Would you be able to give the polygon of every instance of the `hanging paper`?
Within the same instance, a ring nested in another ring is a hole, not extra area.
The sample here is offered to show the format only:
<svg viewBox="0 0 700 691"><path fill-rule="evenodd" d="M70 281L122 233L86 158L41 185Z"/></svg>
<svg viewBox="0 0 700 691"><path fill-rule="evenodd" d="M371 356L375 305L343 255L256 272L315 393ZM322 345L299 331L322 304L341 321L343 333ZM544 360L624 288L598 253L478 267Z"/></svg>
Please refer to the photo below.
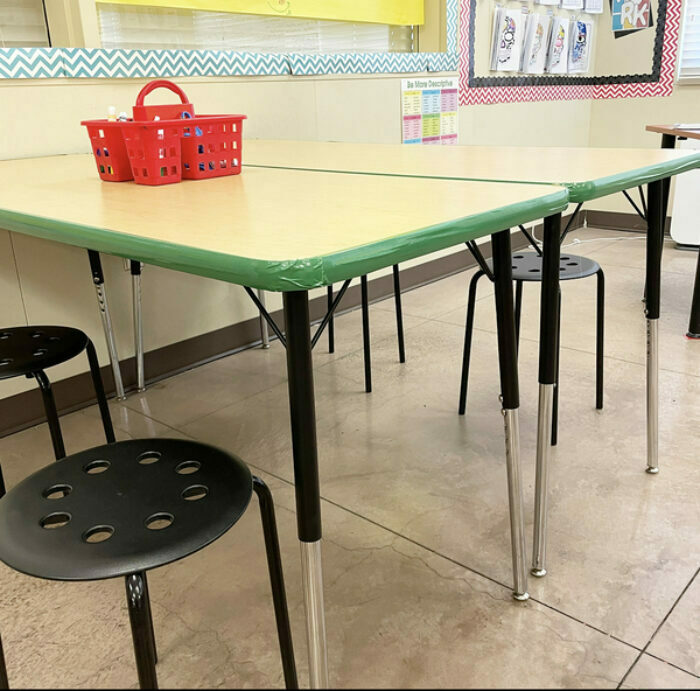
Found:
<svg viewBox="0 0 700 691"><path fill-rule="evenodd" d="M547 52L547 41L549 34L551 19L548 15L542 14L529 14L527 20L523 50L523 60L522 71L531 74L542 74L544 71Z"/></svg>
<svg viewBox="0 0 700 691"><path fill-rule="evenodd" d="M554 16L552 19L552 30L550 34L550 38L546 63L546 71L551 74L567 74L568 57L569 21L567 17Z"/></svg>
<svg viewBox="0 0 700 691"><path fill-rule="evenodd" d="M603 5L603 0L585 0L584 9L585 12L591 14L599 14L603 13L604 6Z"/></svg>
<svg viewBox="0 0 700 691"><path fill-rule="evenodd" d="M492 69L499 71L518 71L520 67L522 49L527 15L520 10L514 10L507 8L497 8L495 15L495 25L494 40L492 46Z"/></svg>
<svg viewBox="0 0 700 691"><path fill-rule="evenodd" d="M547 6L559 6L560 2L560 0L537 0L539 4Z"/></svg>
<svg viewBox="0 0 700 691"><path fill-rule="evenodd" d="M580 73L587 72L589 68L589 60L593 27L593 23L580 20L572 20L570 30L570 40L569 63L568 69L569 73Z"/></svg>
<svg viewBox="0 0 700 691"><path fill-rule="evenodd" d="M583 0L561 0L561 8L569 10L578 10L583 9Z"/></svg>

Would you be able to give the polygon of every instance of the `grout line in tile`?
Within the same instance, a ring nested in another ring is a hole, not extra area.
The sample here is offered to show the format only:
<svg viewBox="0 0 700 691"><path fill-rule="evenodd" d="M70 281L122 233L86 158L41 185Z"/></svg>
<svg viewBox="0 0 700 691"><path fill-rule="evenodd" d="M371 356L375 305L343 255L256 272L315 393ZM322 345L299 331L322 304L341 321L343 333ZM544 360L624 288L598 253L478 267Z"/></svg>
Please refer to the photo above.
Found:
<svg viewBox="0 0 700 691"><path fill-rule="evenodd" d="M690 587L700 572L700 566L695 572L676 599L671 607L654 631L651 636L630 667L620 681L616 688L619 689L625 681L635 666L649 647L678 604Z"/></svg>
<svg viewBox="0 0 700 691"><path fill-rule="evenodd" d="M512 588L508 585L457 560L415 540L403 534L326 497L321 496L321 500L374 526L392 534L428 552L445 560L511 592ZM541 600L530 596L529 600L599 633L639 652L639 647L582 620ZM283 477L250 463L250 467L267 474L294 488L294 483Z"/></svg>

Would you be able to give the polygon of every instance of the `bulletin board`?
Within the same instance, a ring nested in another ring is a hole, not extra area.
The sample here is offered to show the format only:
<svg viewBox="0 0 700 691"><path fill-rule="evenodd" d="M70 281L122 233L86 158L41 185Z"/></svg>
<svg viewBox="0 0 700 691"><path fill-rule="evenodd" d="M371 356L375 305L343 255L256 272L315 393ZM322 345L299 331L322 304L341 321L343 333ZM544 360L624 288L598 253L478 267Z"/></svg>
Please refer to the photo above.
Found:
<svg viewBox="0 0 700 691"><path fill-rule="evenodd" d="M673 88L682 0L650 0L651 27L634 32L614 30L619 22L619 0L603 0L601 13L589 14L582 10L567 10L559 6L551 7L532 0L528 2L497 2L493 0L460 0L460 105L526 101L586 99L671 95ZM588 70L579 74L528 74L521 71L503 72L493 69L494 12L496 7L519 11L524 8L535 13L553 11L553 15L585 20L592 23L595 29Z"/></svg>

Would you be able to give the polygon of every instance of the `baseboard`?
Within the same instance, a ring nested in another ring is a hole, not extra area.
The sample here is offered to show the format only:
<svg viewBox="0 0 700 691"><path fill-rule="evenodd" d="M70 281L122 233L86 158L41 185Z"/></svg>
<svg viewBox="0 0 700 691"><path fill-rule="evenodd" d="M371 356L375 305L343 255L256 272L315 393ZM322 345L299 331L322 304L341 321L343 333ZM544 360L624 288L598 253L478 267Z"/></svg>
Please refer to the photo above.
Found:
<svg viewBox="0 0 700 691"><path fill-rule="evenodd" d="M607 230L619 230L646 233L647 227L646 223L637 213L616 212L596 210L585 210L585 215L587 226ZM665 232L670 233L671 216L666 218Z"/></svg>
<svg viewBox="0 0 700 691"><path fill-rule="evenodd" d="M145 353L145 368L149 384L250 347L260 344L259 320L254 318ZM46 421L40 393L37 389L20 393L0 400L0 438ZM467 249L411 267L400 270L402 292L466 270L476 265L472 256ZM89 374L85 372L54 383L53 388L60 416L96 403ZM383 299L393 294L393 276L387 275L369 280L369 296L372 301ZM127 393L136 389L135 357L121 360L122 376ZM347 311L360 306L360 285L353 285L347 291L341 303L339 311ZM312 321L322 320L326 309L326 297L318 297L309 302ZM114 383L111 367L101 367L102 376L108 395L114 396ZM521 234L513 234L513 249L522 249L527 243ZM283 314L280 309L271 315L283 329ZM485 257L490 257L490 242L480 246ZM576 227L583 221L579 218ZM541 230L541 225L534 230Z"/></svg>

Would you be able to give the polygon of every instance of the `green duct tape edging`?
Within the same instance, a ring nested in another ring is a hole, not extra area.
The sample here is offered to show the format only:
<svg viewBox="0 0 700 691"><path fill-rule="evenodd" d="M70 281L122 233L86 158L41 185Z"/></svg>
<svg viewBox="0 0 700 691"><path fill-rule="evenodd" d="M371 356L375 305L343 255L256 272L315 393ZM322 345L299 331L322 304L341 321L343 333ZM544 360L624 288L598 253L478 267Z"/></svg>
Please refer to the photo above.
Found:
<svg viewBox="0 0 700 691"><path fill-rule="evenodd" d="M278 292L312 289L349 278L357 277L369 272L453 246L509 228L561 212L567 207L569 197L566 188L559 188L535 199L508 205L487 212L450 221L328 255L281 261L245 258L234 255L208 251L194 247L152 240L112 230L76 224L0 209L0 226L7 230L140 261L149 264L241 285Z"/></svg>

